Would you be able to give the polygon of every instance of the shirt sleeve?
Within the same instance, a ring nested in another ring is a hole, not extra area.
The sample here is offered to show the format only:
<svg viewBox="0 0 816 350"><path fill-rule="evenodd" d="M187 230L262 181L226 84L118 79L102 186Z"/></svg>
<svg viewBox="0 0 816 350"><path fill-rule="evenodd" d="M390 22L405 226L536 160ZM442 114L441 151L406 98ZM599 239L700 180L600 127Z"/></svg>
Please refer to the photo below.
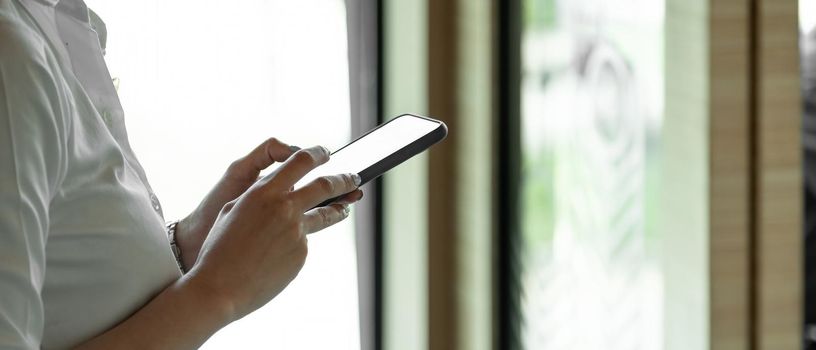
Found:
<svg viewBox="0 0 816 350"><path fill-rule="evenodd" d="M53 58L47 60L44 40L20 24L10 22L0 18L0 349L39 349L43 333L44 313L41 295L46 267L45 249L49 228L49 204L59 185L64 162L65 140L64 110L60 103L61 97L54 78L56 69Z"/></svg>

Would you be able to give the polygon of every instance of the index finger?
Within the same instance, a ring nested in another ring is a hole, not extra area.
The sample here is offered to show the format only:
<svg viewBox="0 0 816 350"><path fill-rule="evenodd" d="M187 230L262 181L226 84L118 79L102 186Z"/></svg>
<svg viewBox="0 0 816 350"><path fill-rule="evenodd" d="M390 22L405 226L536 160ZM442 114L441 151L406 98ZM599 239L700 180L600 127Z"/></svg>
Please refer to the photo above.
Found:
<svg viewBox="0 0 816 350"><path fill-rule="evenodd" d="M255 148L250 153L234 162L228 170L228 173L233 176L238 176L242 178L248 177L253 180L257 178L259 173L274 163L283 161L296 151L293 147L286 144L275 138L270 138Z"/></svg>
<svg viewBox="0 0 816 350"><path fill-rule="evenodd" d="M330 154L329 150L321 146L316 146L297 151L291 156L277 169L269 175L269 179L268 186L272 186L277 189L289 189L295 185L301 178L315 168L325 163L329 160Z"/></svg>
<svg viewBox="0 0 816 350"><path fill-rule="evenodd" d="M358 174L339 174L341 175L325 176L319 177L302 187L291 193L292 197L306 209L310 209L324 202L333 198L338 198L354 191L359 187L361 179Z"/></svg>

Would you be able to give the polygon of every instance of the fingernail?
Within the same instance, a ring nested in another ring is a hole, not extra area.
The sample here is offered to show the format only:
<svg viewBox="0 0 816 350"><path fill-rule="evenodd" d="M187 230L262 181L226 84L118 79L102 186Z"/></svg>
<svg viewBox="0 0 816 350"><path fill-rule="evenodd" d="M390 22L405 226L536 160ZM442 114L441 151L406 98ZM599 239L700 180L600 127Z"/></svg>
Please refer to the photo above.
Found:
<svg viewBox="0 0 816 350"><path fill-rule="evenodd" d="M293 153L298 151L302 149L301 148L297 146L291 145L293 146L289 146L289 148Z"/></svg>
<svg viewBox="0 0 816 350"><path fill-rule="evenodd" d="M362 181L360 176L358 175L360 174L353 173L351 174L350 174L356 186L360 186Z"/></svg>
<svg viewBox="0 0 816 350"><path fill-rule="evenodd" d="M328 148L324 146L320 146L322 149L323 147L324 152L328 155L332 154L331 153L331 152Z"/></svg>
<svg viewBox="0 0 816 350"><path fill-rule="evenodd" d="M350 212L350 208L349 205L345 204L343 204L343 210L344 216L348 216Z"/></svg>

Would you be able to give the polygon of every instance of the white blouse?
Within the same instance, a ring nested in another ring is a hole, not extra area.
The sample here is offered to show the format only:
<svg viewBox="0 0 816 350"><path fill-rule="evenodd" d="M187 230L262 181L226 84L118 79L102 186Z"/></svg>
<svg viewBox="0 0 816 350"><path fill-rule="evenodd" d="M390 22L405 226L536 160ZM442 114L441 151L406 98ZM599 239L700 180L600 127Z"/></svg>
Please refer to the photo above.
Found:
<svg viewBox="0 0 816 350"><path fill-rule="evenodd" d="M60 349L72 347L101 333L127 318L180 275L168 243L161 208L128 142L121 106L103 59L101 44L86 6L81 0L0 0L0 349Z"/></svg>

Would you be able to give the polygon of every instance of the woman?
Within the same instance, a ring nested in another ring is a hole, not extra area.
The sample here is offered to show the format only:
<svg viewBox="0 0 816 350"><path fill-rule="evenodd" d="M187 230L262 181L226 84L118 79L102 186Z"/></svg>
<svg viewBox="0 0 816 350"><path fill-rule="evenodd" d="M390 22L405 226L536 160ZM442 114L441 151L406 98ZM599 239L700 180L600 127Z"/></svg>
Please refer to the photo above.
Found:
<svg viewBox="0 0 816 350"><path fill-rule="evenodd" d="M161 208L127 140L121 107L103 59L97 20L81 0L0 0L0 348L5 349L103 349L196 348L221 327L250 313L274 298L299 272L307 253L306 235L332 225L348 216L348 205L362 198L357 174L345 174L321 178L295 191L291 186L312 169L328 161L329 153L323 146L300 150L271 138L234 163L192 214L165 229ZM259 172L275 162L284 163L270 175L258 180ZM308 210L324 200L345 194L340 201L329 206Z"/></svg>

